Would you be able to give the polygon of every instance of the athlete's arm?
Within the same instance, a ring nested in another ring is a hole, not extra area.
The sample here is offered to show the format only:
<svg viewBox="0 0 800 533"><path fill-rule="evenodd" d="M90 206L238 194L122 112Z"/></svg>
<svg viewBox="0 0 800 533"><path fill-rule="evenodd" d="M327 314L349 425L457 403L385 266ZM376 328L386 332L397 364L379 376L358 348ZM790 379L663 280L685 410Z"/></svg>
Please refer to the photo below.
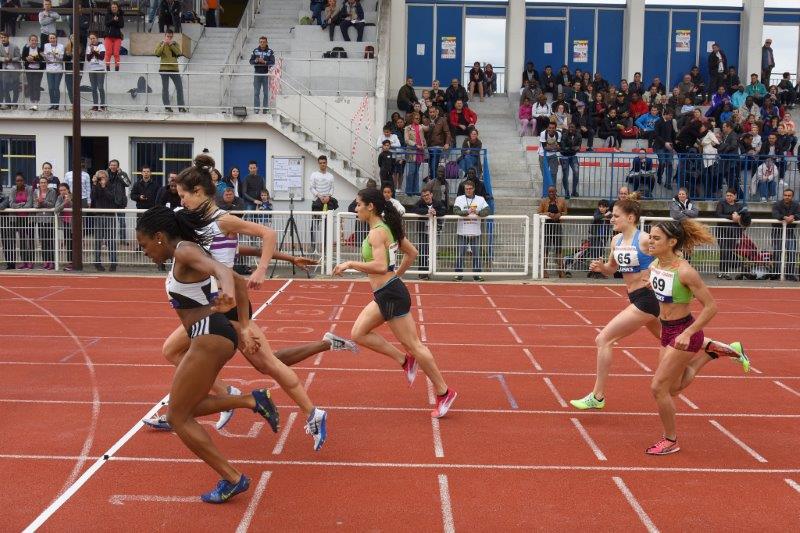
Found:
<svg viewBox="0 0 800 533"><path fill-rule="evenodd" d="M274 230L265 226L244 220L238 217L228 214L224 214L217 219L218 226L222 232L228 234L232 233L248 235L262 239L261 255L257 267L250 276L248 283L248 288L258 288L264 281L269 264L272 258L277 238Z"/></svg>
<svg viewBox="0 0 800 533"><path fill-rule="evenodd" d="M709 290L696 270L684 260L678 270L678 274L682 283L686 286L693 292L694 296L702 305L703 309L692 324L682 333L675 340L675 347L680 350L685 350L688 346L692 335L703 329L717 313L717 307L714 299Z"/></svg>
<svg viewBox="0 0 800 533"><path fill-rule="evenodd" d="M418 255L418 251L408 238L403 238L399 244L399 248L403 253L403 259L397 271L397 276L402 276L413 264Z"/></svg>
<svg viewBox="0 0 800 533"><path fill-rule="evenodd" d="M236 292L233 271L229 268L210 257L207 253L198 246L183 246L176 248L173 258L174 261L188 266L195 271L208 276L214 276L218 283L219 293L222 298L229 298L234 301Z"/></svg>
<svg viewBox="0 0 800 533"><path fill-rule="evenodd" d="M299 256L295 256L274 250L272 256L272 260L279 260L289 262L305 271L311 270L309 268L319 264L319 261L308 257ZM262 255L262 251L260 247L243 246L239 246L236 255L254 257L259 257Z"/></svg>
<svg viewBox="0 0 800 533"><path fill-rule="evenodd" d="M368 237L369 242L372 247L373 261L367 262L348 261L340 264L335 267L333 273L335 275L342 275L346 270L353 269L368 274L374 274L379 275L388 273L388 266L386 257L387 253L387 237L385 232L377 228L370 230Z"/></svg>
<svg viewBox="0 0 800 533"><path fill-rule="evenodd" d="M615 247L613 241L610 246L609 258L608 262L604 262L601 258L594 260L590 264L590 270L592 271L599 272L605 275L612 275L619 268L614 257L614 251Z"/></svg>

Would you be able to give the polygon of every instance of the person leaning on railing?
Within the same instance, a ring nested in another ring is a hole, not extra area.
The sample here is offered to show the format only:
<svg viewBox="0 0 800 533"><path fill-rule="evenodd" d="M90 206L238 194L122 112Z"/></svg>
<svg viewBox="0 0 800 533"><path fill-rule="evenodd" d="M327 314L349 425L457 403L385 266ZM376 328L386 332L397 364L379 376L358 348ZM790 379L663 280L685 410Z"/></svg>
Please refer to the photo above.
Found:
<svg viewBox="0 0 800 533"><path fill-rule="evenodd" d="M33 224L30 218L30 213L22 212L11 218L11 227L10 250L17 249L13 246L14 236L15 233L19 235L19 251L21 256L22 262L20 269L32 269L34 258ZM9 207L13 209L29 209L33 208L34 195L32 187L25 185L25 179L23 174L19 172L15 174L15 185L10 194Z"/></svg>
<svg viewBox="0 0 800 533"><path fill-rule="evenodd" d="M433 224L435 218L446 216L446 207L443 201L434 201L432 187L426 185L421 192L421 197L417 204L412 207L410 213L422 216L429 217L427 221L410 221L419 225L419 231L415 232L418 237L417 247L419 251L418 260L419 270L427 270L429 267L429 245L428 224ZM436 220L436 231L440 230L443 224L443 220ZM426 280L430 278L428 274L420 274L418 278Z"/></svg>
<svg viewBox="0 0 800 533"><path fill-rule="evenodd" d="M112 213L96 214L93 218L95 265L97 271L106 271L101 262L101 249L104 241L106 245L110 265L109 270L113 273L117 268L117 247L116 216ZM101 209L116 209L124 200L124 190L110 185L108 174L105 170L98 170L93 178L91 197L92 208Z"/></svg>
<svg viewBox="0 0 800 533"><path fill-rule="evenodd" d="M65 212L65 210L71 210L72 206L72 195L68 184L62 182L58 188L58 194L56 198L54 209L55 213L60 217L59 225L61 226L63 237L61 244L66 253L66 264L62 270L69 271L73 270L72 243L72 216L71 212Z"/></svg>
<svg viewBox="0 0 800 533"><path fill-rule="evenodd" d="M560 218L568 214L568 206L566 201L557 195L557 190L555 186L548 187L547 196L541 200L539 208L539 214L547 217L545 221L545 231L544 257L543 259L545 267L549 264L547 259L549 254L554 254L557 262L558 277L562 279L565 275L562 246L563 231ZM543 271L543 277L549 278L546 267Z"/></svg>
<svg viewBox="0 0 800 533"><path fill-rule="evenodd" d="M781 222L772 226L773 267L771 277L777 280L780 276L781 255L783 251L782 241L783 235L783 225L786 224L786 279L792 281L798 281L797 270L797 247L795 222L800 221L800 204L794 198L794 191L790 189L785 189L782 194L782 198L773 204L772 213L773 218Z"/></svg>
<svg viewBox="0 0 800 533"><path fill-rule="evenodd" d="M719 246L718 278L731 280L735 275L738 279L742 279L740 262L735 252L742 235L742 225L748 225L750 218L750 214L746 205L737 200L737 189L731 187L726 191L724 199L718 201L715 214L719 218L727 219L731 223L720 223L717 229L717 239Z"/></svg>

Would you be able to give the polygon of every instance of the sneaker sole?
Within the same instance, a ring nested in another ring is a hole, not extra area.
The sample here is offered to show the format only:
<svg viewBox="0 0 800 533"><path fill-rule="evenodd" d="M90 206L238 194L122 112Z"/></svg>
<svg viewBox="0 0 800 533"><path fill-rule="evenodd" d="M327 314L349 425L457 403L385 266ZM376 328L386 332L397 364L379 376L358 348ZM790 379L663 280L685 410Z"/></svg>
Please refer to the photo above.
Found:
<svg viewBox="0 0 800 533"><path fill-rule="evenodd" d="M589 410L591 409L600 410L604 409L605 405L591 406L586 406L578 405L575 400L570 400L570 404L577 409L582 410Z"/></svg>
<svg viewBox="0 0 800 533"><path fill-rule="evenodd" d="M233 416L234 410L226 411L220 413L220 417L218 421L215 425L216 430L221 431L229 423Z"/></svg>
<svg viewBox="0 0 800 533"><path fill-rule="evenodd" d="M319 444L315 443L314 447L315 451L319 451L327 439L327 411L321 420L319 429L320 439Z"/></svg>

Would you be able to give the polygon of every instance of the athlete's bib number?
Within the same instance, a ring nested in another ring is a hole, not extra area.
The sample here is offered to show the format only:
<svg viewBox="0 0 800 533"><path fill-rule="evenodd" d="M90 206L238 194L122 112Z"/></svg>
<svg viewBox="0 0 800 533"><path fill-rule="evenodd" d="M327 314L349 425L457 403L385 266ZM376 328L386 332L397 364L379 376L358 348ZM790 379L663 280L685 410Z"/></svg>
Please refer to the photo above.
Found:
<svg viewBox="0 0 800 533"><path fill-rule="evenodd" d="M637 250L632 246L620 246L615 249L614 256L618 266L618 270L623 273L639 272L640 268L638 254Z"/></svg>
<svg viewBox="0 0 800 533"><path fill-rule="evenodd" d="M618 252L616 262L617 260L618 265L623 266L628 266L632 263L631 254L627 252L625 253L619 253Z"/></svg>
<svg viewBox="0 0 800 533"><path fill-rule="evenodd" d="M650 275L650 282L658 300L662 302L669 303L673 302L673 286L675 273L673 272L658 269L654 269Z"/></svg>
<svg viewBox="0 0 800 533"><path fill-rule="evenodd" d="M388 249L389 259L388 267L388 271L394 271L396 268L397 260L396 262L397 256L397 252L399 247L397 242L390 244Z"/></svg>

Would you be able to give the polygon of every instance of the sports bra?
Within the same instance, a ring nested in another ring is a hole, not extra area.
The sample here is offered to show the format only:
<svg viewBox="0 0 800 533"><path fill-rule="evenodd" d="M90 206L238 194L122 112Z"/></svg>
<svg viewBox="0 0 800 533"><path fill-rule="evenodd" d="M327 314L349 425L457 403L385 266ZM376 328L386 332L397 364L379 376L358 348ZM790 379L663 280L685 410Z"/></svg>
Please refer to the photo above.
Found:
<svg viewBox="0 0 800 533"><path fill-rule="evenodd" d="M620 235L615 244L613 256L618 266L618 271L623 274L628 273L637 273L643 270L647 270L654 259L642 251L639 245L640 230L636 230L631 243L627 244L623 244L624 236Z"/></svg>
<svg viewBox="0 0 800 533"><path fill-rule="evenodd" d="M386 251L386 255L388 271L391 272L396 269L396 256L398 245L390 229L384 222L381 222L374 227L377 228L381 228L389 237L391 242ZM369 236L366 236L362 243L362 257L365 262L370 262L374 259L372 246L369 242Z"/></svg>
<svg viewBox="0 0 800 533"><path fill-rule="evenodd" d="M213 215L214 220L206 226L207 230L211 233L212 241L205 249L211 254L212 258L230 268L234 267L235 258L238 246L238 237L230 237L220 230L217 220L227 212L220 209L216 211Z"/></svg>
<svg viewBox="0 0 800 533"><path fill-rule="evenodd" d="M689 304L693 297L692 291L685 285L681 282L678 270L670 270L659 268L657 259L650 267L650 282L657 299L661 302L679 304Z"/></svg>
<svg viewBox="0 0 800 533"><path fill-rule="evenodd" d="M190 309L203 307L209 305L217 294L218 290L217 282L213 276L207 278L198 282L190 283L185 283L176 279L174 275L174 267L175 263L173 259L172 266L166 278L165 286L170 304L174 309ZM182 245L185 241L180 241L176 248Z"/></svg>

